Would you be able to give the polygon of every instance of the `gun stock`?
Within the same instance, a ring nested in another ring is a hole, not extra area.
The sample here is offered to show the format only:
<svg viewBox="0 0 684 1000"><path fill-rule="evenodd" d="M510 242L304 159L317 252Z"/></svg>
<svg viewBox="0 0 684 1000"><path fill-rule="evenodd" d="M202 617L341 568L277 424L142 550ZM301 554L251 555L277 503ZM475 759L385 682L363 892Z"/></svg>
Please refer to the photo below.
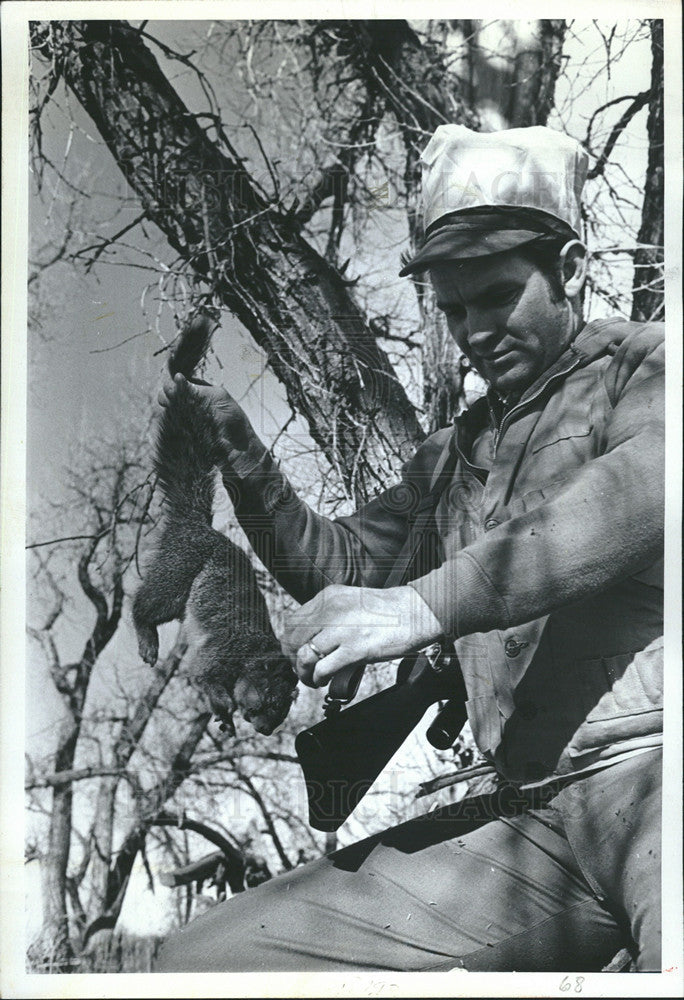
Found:
<svg viewBox="0 0 684 1000"><path fill-rule="evenodd" d="M353 811L397 750L420 721L429 706L440 700L449 699L449 721L454 740L465 722L465 689L455 656L441 659L436 670L424 652L401 662L397 676L404 679L349 708L331 715L312 727L299 733L295 741L295 749L305 777L309 806L309 823L314 829L333 833ZM446 739L441 727L441 742Z"/></svg>

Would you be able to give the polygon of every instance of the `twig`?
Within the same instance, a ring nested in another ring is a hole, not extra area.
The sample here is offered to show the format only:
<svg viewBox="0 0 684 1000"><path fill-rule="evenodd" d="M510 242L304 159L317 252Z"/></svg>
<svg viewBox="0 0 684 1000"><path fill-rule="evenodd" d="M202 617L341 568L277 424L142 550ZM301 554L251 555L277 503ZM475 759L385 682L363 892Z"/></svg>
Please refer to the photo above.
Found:
<svg viewBox="0 0 684 1000"><path fill-rule="evenodd" d="M420 783L419 788L415 796L417 798L427 795L446 787L459 783L467 781L473 778L496 773L494 766L487 764L478 764L470 767L461 769L451 774L443 775L433 779Z"/></svg>
<svg viewBox="0 0 684 1000"><path fill-rule="evenodd" d="M83 248L72 255L72 261L94 250L95 252L92 258L87 262L86 271L89 271L105 250L113 244L142 221L146 218L148 212L144 211L118 232L100 243Z"/></svg>
<svg viewBox="0 0 684 1000"><path fill-rule="evenodd" d="M98 540L111 532L112 528L110 526L94 535L88 534L82 535L66 536L40 542L27 544L24 548L28 549L33 549L68 541L77 540Z"/></svg>
<svg viewBox="0 0 684 1000"><path fill-rule="evenodd" d="M602 174L614 147L619 137L631 120L647 103L651 95L651 89L643 92L635 97L630 107L626 110L613 128L602 152L593 168L587 173L587 179L593 179Z"/></svg>

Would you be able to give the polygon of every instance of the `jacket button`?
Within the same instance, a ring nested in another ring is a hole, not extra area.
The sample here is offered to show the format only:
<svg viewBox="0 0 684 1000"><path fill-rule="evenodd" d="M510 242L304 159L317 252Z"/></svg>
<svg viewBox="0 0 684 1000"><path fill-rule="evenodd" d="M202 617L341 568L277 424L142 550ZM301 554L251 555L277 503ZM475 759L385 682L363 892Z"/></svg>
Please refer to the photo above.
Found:
<svg viewBox="0 0 684 1000"><path fill-rule="evenodd" d="M504 645L505 655L513 659L519 655L523 648L527 647L529 643L525 641L519 641L514 637L507 639Z"/></svg>
<svg viewBox="0 0 684 1000"><path fill-rule="evenodd" d="M497 527L500 522L495 518L490 518L485 521L484 530L487 532Z"/></svg>

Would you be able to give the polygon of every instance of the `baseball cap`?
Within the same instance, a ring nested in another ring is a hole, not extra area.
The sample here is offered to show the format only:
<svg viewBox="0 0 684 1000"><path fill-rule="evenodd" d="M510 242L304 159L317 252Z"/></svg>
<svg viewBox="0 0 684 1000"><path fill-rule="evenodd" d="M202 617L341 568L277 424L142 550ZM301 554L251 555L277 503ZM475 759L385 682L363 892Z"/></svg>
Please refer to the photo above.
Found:
<svg viewBox="0 0 684 1000"><path fill-rule="evenodd" d="M438 262L481 256L504 251L540 239L579 239L581 231L581 192L587 174L588 155L577 140L544 125L485 133L476 132L462 125L451 124L438 127L421 156L422 165L423 218L426 234L423 247L400 271L401 276L421 271Z"/></svg>

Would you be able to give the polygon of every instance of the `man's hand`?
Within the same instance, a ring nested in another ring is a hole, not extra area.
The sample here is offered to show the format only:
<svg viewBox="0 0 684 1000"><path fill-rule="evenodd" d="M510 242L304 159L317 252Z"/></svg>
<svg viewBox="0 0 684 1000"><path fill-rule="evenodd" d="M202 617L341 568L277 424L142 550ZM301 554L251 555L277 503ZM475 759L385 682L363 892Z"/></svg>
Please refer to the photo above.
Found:
<svg viewBox="0 0 684 1000"><path fill-rule="evenodd" d="M326 685L333 675L348 664L388 660L408 654L432 643L442 634L442 627L428 606L411 586L380 589L331 585L286 618L283 646L285 653L293 659L296 671L302 681L309 686L316 687Z"/></svg>
<svg viewBox="0 0 684 1000"><path fill-rule="evenodd" d="M264 451L264 446L259 439L243 409L223 387L188 382L182 374L176 374L173 380L169 378L164 382L163 387L158 396L159 405L165 408L174 397L177 384L188 383L193 393L209 402L222 439L226 445L226 456L229 461L236 457L235 453L244 454L250 451Z"/></svg>

